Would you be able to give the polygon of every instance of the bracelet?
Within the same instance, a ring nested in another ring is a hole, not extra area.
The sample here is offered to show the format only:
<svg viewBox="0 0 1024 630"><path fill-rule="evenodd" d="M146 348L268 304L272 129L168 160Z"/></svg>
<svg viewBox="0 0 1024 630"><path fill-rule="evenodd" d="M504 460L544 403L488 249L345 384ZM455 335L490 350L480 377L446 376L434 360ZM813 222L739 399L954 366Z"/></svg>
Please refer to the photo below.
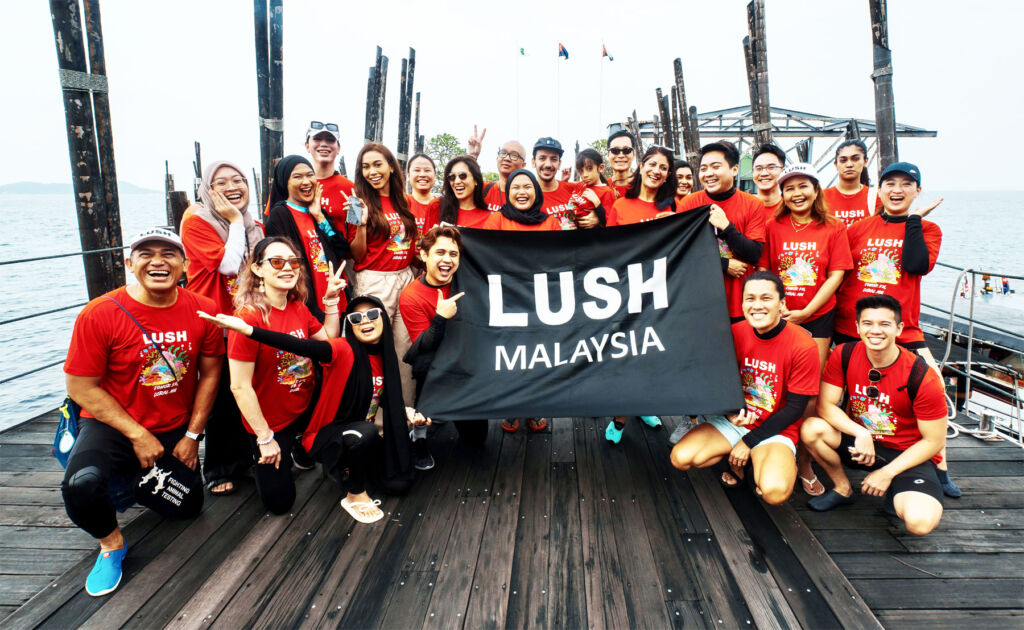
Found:
<svg viewBox="0 0 1024 630"><path fill-rule="evenodd" d="M340 312L336 310L334 311L325 311L324 315L338 315L339 313Z"/></svg>
<svg viewBox="0 0 1024 630"><path fill-rule="evenodd" d="M322 299L323 304L328 307L335 306L340 302L340 297L337 297L331 300L326 297Z"/></svg>
<svg viewBox="0 0 1024 630"><path fill-rule="evenodd" d="M262 441L257 438L257 445L262 446L267 445L274 440L274 433L275 432L271 431L270 435L266 440Z"/></svg>

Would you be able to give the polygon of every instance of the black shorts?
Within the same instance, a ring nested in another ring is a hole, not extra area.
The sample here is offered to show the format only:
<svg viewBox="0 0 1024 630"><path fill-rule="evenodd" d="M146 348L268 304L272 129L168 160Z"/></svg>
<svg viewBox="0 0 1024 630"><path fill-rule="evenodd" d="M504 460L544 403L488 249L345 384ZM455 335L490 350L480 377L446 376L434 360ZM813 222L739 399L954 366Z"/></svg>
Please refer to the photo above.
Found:
<svg viewBox="0 0 1024 630"><path fill-rule="evenodd" d="M895 476L886 494L893 495L909 491L921 492L930 496L942 503L943 492L937 476L937 467L933 461L928 460ZM854 446L855 438L843 433L840 446L838 451L843 464L848 467L862 470L874 470L880 468L893 460L900 455L902 451L875 443L876 459L874 465L868 467L853 461L849 449Z"/></svg>
<svg viewBox="0 0 1024 630"><path fill-rule="evenodd" d="M811 334L812 338L832 339L834 331L834 322L836 309L834 308L821 316L810 321L806 321L798 325Z"/></svg>
<svg viewBox="0 0 1024 630"><path fill-rule="evenodd" d="M834 346L838 346L844 344L844 343L860 341L860 338L847 335L844 333L835 330L832 336L832 341Z"/></svg>

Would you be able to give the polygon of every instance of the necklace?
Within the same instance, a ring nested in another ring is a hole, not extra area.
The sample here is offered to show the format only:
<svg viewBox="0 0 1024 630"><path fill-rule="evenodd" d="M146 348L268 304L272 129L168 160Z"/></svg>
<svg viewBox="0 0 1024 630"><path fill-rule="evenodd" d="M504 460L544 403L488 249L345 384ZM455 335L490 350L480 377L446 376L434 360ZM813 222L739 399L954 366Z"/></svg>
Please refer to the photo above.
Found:
<svg viewBox="0 0 1024 630"><path fill-rule="evenodd" d="M813 220L805 223L797 223L793 217L792 213L790 213L789 216L792 226L795 232L799 232L805 229L813 223Z"/></svg>

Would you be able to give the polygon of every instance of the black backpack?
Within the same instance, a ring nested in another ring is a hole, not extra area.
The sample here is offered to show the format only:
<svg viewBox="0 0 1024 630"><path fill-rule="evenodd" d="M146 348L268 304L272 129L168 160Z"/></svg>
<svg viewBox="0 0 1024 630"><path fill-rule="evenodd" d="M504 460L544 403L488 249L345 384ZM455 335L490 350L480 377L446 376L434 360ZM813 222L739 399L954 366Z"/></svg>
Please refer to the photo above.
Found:
<svg viewBox="0 0 1024 630"><path fill-rule="evenodd" d="M917 355L906 384L898 388L897 392L906 389L912 406L921 384L924 378L927 374L930 368L926 360L922 356ZM853 353L857 345L863 343L860 341L844 343L839 349L841 356L841 364L844 377L844 383L849 364Z"/></svg>

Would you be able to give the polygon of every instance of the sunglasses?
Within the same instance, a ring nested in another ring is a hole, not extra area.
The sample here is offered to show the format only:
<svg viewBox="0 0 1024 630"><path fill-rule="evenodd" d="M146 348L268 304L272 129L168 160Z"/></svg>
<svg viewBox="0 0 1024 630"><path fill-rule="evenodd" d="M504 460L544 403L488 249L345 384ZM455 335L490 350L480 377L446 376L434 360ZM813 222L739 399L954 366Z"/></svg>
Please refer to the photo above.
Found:
<svg viewBox="0 0 1024 630"><path fill-rule="evenodd" d="M377 320L381 315L381 309L375 307L363 312L355 312L349 313L346 317L349 323L354 326L361 324L364 319L372 322Z"/></svg>
<svg viewBox="0 0 1024 630"><path fill-rule="evenodd" d="M877 399L881 395L877 385L884 375L877 369L871 369L868 373L869 386L866 391L867 396L871 399Z"/></svg>
<svg viewBox="0 0 1024 630"><path fill-rule="evenodd" d="M622 154L628 155L633 153L634 148L628 147L621 148L615 147L617 148L610 148L609 152L614 155L624 155Z"/></svg>
<svg viewBox="0 0 1024 630"><path fill-rule="evenodd" d="M280 270L284 268L286 264L293 270L299 269L302 263L301 259L297 257L287 258L287 259L280 257L272 257L261 260L259 264L269 263L272 268L276 270Z"/></svg>
<svg viewBox="0 0 1024 630"><path fill-rule="evenodd" d="M457 179L463 181L467 180L471 174L463 171L458 173L450 173L448 176L448 181L453 183Z"/></svg>
<svg viewBox="0 0 1024 630"><path fill-rule="evenodd" d="M497 154L500 159L508 158L509 159L521 161L525 161L525 158L517 152L511 152L503 150L499 150Z"/></svg>
<svg viewBox="0 0 1024 630"><path fill-rule="evenodd" d="M337 133L339 129L338 125L334 123L325 123L318 121L311 121L308 128L315 130L325 130Z"/></svg>

